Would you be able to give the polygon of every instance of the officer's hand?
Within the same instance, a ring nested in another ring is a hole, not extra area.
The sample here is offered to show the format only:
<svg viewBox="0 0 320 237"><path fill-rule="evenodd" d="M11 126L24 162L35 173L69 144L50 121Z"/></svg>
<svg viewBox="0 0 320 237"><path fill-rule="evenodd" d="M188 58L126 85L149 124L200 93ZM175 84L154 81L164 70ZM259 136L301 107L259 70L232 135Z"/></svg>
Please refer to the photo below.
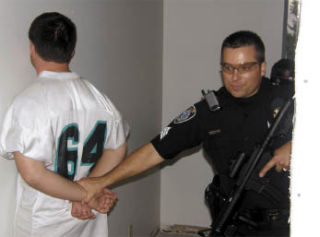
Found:
<svg viewBox="0 0 320 237"><path fill-rule="evenodd" d="M107 189L104 189L102 193L98 196L90 201L88 205L92 208L101 213L107 214L105 213L107 213L111 210L115 203L117 199L117 194L116 194L111 191Z"/></svg>
<svg viewBox="0 0 320 237"><path fill-rule="evenodd" d="M85 199L81 201L84 203L88 203L93 199L99 197L103 192L104 187L101 184L101 182L99 182L99 178L97 177L95 178L84 178L80 180L76 181L79 184L85 189L87 193Z"/></svg>
<svg viewBox="0 0 320 237"><path fill-rule="evenodd" d="M275 167L275 168L277 172L286 171L288 170L290 165L291 151L291 142L288 142L276 150L275 149L274 155L272 158L264 167L260 172L259 175L259 177L264 177L267 172L272 168Z"/></svg>

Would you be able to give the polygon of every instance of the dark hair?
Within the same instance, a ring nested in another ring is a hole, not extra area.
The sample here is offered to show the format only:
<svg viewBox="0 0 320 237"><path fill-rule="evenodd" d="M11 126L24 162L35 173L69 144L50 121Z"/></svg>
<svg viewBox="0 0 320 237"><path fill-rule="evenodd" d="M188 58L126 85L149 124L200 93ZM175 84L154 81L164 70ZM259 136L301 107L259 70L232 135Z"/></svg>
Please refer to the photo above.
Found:
<svg viewBox="0 0 320 237"><path fill-rule="evenodd" d="M295 68L294 61L290 59L284 59L281 59L278 61L272 66L270 78L272 83L279 85L280 84L285 84L291 82L293 82L295 73ZM285 73L288 72L288 74Z"/></svg>
<svg viewBox="0 0 320 237"><path fill-rule="evenodd" d="M31 24L28 35L30 40L34 45L37 53L41 56L40 57L47 61L53 61L59 63L69 63L73 55L76 43L77 36L76 35L76 28L74 24L70 19L63 15L59 13L55 12L47 12L49 13L44 13L35 18Z"/></svg>
<svg viewBox="0 0 320 237"><path fill-rule="evenodd" d="M260 37L255 33L250 31L239 31L230 35L223 41L221 51L221 55L223 55L223 49L226 48L237 48L247 46L254 46L256 51L256 57L257 61L261 64L265 61L265 49L264 44Z"/></svg>

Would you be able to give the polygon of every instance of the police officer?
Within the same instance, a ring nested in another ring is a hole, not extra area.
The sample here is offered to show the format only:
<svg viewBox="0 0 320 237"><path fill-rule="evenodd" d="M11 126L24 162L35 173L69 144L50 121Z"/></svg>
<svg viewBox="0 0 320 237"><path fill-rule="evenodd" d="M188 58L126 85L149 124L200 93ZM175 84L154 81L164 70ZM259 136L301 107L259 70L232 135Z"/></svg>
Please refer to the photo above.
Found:
<svg viewBox="0 0 320 237"><path fill-rule="evenodd" d="M293 84L294 80L295 69L294 66L294 61L290 59L282 58L273 65L271 71L270 79L273 84L278 85L282 85L286 84L288 85Z"/></svg>
<svg viewBox="0 0 320 237"><path fill-rule="evenodd" d="M272 85L268 79L264 77L266 72L265 51L263 42L257 34L249 31L240 31L232 34L223 41L221 52L221 72L224 86L215 93L221 109L215 111L211 111L207 101L203 100L193 105L176 118L153 140L134 152L111 173L103 177L80 181L80 183L88 192L87 201L105 187L123 179L142 172L166 160L171 159L184 150L202 144L205 151L210 157L219 177L220 196L228 195L235 183L235 179L229 177L232 165L237 159L239 153L250 154L257 143L262 142L280 108L291 95L291 91L286 88ZM289 166L291 142L291 119L287 119L287 126L279 133L270 146L270 154L264 162L259 164L253 180L242 197L237 209L239 213L234 221L237 227L235 235L248 236L288 236L289 231L288 222L288 210L289 206L288 193L289 184L287 170ZM237 176L242 176L240 171Z"/></svg>

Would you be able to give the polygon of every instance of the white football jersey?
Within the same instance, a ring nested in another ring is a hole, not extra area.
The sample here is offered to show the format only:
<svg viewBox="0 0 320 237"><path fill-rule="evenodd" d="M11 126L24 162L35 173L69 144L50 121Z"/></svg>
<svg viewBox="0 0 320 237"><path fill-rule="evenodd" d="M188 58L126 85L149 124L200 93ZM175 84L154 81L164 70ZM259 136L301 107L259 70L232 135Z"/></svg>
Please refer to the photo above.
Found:
<svg viewBox="0 0 320 237"><path fill-rule="evenodd" d="M12 152L19 151L25 156L43 162L46 168L53 171L70 180L77 180L88 175L90 171L105 149L116 149L124 143L129 131L129 127L122 119L120 114L108 98L99 92L95 87L72 72L61 73L43 71L34 83L17 96L5 115L0 137L0 148L1 156L13 160ZM71 203L66 200L57 199L42 193L30 187L22 178L18 176L16 217L14 235L20 237L26 236L31 237L76 237L108 237L107 215L97 213L96 220L79 220L71 216Z"/></svg>

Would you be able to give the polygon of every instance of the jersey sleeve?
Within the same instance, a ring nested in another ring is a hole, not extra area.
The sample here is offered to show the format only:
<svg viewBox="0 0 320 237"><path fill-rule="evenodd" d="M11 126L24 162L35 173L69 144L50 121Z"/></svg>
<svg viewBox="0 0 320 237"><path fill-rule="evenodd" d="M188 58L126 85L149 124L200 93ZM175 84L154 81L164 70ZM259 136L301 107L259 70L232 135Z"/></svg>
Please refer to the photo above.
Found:
<svg viewBox="0 0 320 237"><path fill-rule="evenodd" d="M126 142L127 137L129 133L129 126L127 122L121 118L120 119L116 119L111 123L109 127L109 131L110 133L105 145L105 149L116 149L120 146Z"/></svg>
<svg viewBox="0 0 320 237"><path fill-rule="evenodd" d="M129 134L130 130L130 128L127 122L123 119L121 114L120 113L109 99L104 94L104 97L107 103L108 110L112 112L113 118L107 129L109 130L108 137L107 137L105 145L105 149L116 149L120 146L125 143Z"/></svg>
<svg viewBox="0 0 320 237"><path fill-rule="evenodd" d="M184 150L188 149L200 144L202 140L203 128L201 121L201 110L199 110L198 104L197 104L190 107L183 112L172 121L168 126L163 129L159 135L154 138L151 142L161 157L165 159L171 159Z"/></svg>
<svg viewBox="0 0 320 237"><path fill-rule="evenodd" d="M5 115L0 136L0 146L1 156L8 159L13 159L13 152L17 151L30 158L41 161L46 161L50 162L50 158L52 154L54 141L53 142L52 133L48 117L40 100L33 98L17 98L8 109Z"/></svg>

